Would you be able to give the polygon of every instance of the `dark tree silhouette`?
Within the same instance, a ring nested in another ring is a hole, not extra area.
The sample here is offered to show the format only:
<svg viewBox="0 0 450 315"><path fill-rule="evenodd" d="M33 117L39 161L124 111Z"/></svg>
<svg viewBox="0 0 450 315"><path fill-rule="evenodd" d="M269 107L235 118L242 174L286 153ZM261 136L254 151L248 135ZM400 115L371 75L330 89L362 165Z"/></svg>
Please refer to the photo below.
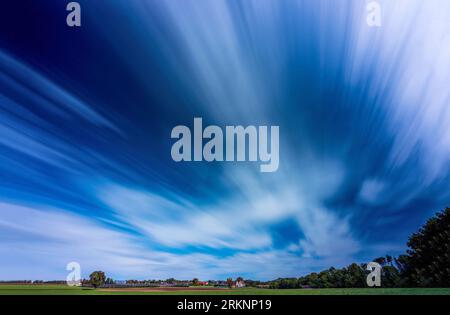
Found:
<svg viewBox="0 0 450 315"><path fill-rule="evenodd" d="M417 233L412 234L407 244L409 248L406 257L402 257L400 264L405 276L409 278L409 282L416 286L433 287L450 287L450 208L447 208L443 211L438 213L430 219L421 227ZM397 264L400 262L398 258Z"/></svg>

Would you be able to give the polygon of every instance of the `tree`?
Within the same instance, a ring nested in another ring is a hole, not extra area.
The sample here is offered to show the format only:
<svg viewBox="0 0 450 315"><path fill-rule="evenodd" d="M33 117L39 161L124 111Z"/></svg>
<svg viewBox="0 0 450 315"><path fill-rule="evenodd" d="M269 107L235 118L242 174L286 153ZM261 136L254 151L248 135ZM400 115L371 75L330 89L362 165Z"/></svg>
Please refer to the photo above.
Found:
<svg viewBox="0 0 450 315"><path fill-rule="evenodd" d="M106 280L105 273L101 271L95 271L91 273L89 277L90 279L90 284L95 288L96 288L104 284Z"/></svg>
<svg viewBox="0 0 450 315"><path fill-rule="evenodd" d="M333 272L334 286L338 288L342 288L345 287L345 279L346 273L345 275L345 270L341 269L337 269L334 271Z"/></svg>
<svg viewBox="0 0 450 315"><path fill-rule="evenodd" d="M373 261L381 265L382 266L384 266L386 263L386 258L384 257L377 257L379 258L375 258Z"/></svg>
<svg viewBox="0 0 450 315"><path fill-rule="evenodd" d="M405 275L410 268L409 263L409 256L405 254L403 254L398 257L399 258L395 258L395 264L400 273L404 275L404 273Z"/></svg>
<svg viewBox="0 0 450 315"><path fill-rule="evenodd" d="M226 282L227 282L228 287L231 288L233 285L233 279L231 278L227 278Z"/></svg>
<svg viewBox="0 0 450 315"><path fill-rule="evenodd" d="M364 268L355 263L350 264L346 269L346 276L344 281L345 287L349 287L353 288L364 287L366 286L366 276L367 276L364 270Z"/></svg>
<svg viewBox="0 0 450 315"><path fill-rule="evenodd" d="M307 285L311 286L309 287L319 288L321 287L321 283L319 277L317 273L314 272L310 274L306 277L307 279Z"/></svg>
<svg viewBox="0 0 450 315"><path fill-rule="evenodd" d="M195 287L196 286L199 284L199 279L198 278L194 278L192 281L192 283Z"/></svg>
<svg viewBox="0 0 450 315"><path fill-rule="evenodd" d="M403 257L402 261L404 270L404 276L408 277L410 282L414 285L429 287L450 287L450 269L449 265L450 259L450 208L447 208L443 211L438 213L430 219L420 228L418 232L411 235L407 244L409 248L407 251L407 258Z"/></svg>
<svg viewBox="0 0 450 315"><path fill-rule="evenodd" d="M398 269L393 266L389 265L387 265L382 267L381 280L382 278L382 286L385 287L399 287L402 285L400 273L399 273Z"/></svg>
<svg viewBox="0 0 450 315"><path fill-rule="evenodd" d="M386 262L392 266L393 259L392 256L388 255L386 255Z"/></svg>
<svg viewBox="0 0 450 315"><path fill-rule="evenodd" d="M323 288L329 288L334 286L334 284L332 282L332 275L333 271L328 270L324 270L319 273L320 287Z"/></svg>

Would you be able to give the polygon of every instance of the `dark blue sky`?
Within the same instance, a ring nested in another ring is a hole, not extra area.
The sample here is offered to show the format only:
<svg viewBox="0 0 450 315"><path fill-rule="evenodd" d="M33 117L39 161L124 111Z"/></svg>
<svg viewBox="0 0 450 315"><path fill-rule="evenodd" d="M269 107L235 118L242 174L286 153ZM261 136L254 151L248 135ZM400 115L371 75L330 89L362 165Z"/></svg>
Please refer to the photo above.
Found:
<svg viewBox="0 0 450 315"><path fill-rule="evenodd" d="M364 1L348 1L344 5L328 1L97 1L79 1L82 9L82 28L66 27L65 1L16 1L3 6L0 15L0 231L0 279L65 279L67 262L80 262L84 277L97 268L116 278L220 278L240 276L264 279L293 276L353 262L366 262L380 255L402 253L408 236L435 212L449 205L450 101L450 7L445 1L379 1L382 9L382 27L368 27ZM202 117L205 125L280 125L280 165L277 173L259 173L259 163L205 162L175 163L171 158L171 129L179 124L192 127L194 117Z"/></svg>

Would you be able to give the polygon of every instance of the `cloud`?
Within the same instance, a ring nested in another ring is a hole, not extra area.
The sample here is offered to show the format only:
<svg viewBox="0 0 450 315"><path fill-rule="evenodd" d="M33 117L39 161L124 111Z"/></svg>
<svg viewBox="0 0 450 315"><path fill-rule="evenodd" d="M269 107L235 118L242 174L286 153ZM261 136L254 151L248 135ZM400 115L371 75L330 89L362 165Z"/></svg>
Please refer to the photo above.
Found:
<svg viewBox="0 0 450 315"><path fill-rule="evenodd" d="M128 224L160 244L172 247L199 246L207 246L215 248L227 247L237 249L246 249L270 246L271 242L266 232L258 231L258 226L264 218L264 211L249 204L232 201L227 201L220 205L212 204L205 206L194 205L194 201L181 196L174 196L166 197L148 192L138 191L118 186L107 186L99 191L99 198L114 212L119 220Z"/></svg>
<svg viewBox="0 0 450 315"><path fill-rule="evenodd" d="M0 79L9 89L10 92L19 92L22 98L27 98L33 103L39 103L42 108L54 114L58 114L62 119L67 118L68 113L76 114L80 117L96 125L108 128L120 134L119 129L107 119L98 113L90 106L84 103L34 70L10 56L3 51L0 51L0 67L3 72Z"/></svg>
<svg viewBox="0 0 450 315"><path fill-rule="evenodd" d="M370 204L376 204L382 202L383 202L383 195L385 187L385 186L381 181L374 179L366 179L363 183L360 190L359 195L359 199L364 202Z"/></svg>
<svg viewBox="0 0 450 315"><path fill-rule="evenodd" d="M336 257L350 257L355 254L360 250L360 243L353 237L350 225L347 219L341 219L331 212L320 208L315 208L308 212L299 216L298 221L306 238L300 241L300 246L305 257Z"/></svg>
<svg viewBox="0 0 450 315"><path fill-rule="evenodd" d="M363 26L353 35L356 45L354 51L349 56L348 64L353 70L348 73L350 82L365 77L370 81L370 93L372 102L367 103L373 112L384 111L386 137L392 137L393 142L386 159L386 168L392 172L411 167L411 163L422 170L419 182L414 182L416 194L428 187L441 178L448 175L446 171L450 161L450 145L448 140L450 136L450 111L448 105L450 94L447 83L450 79L450 34L449 29L450 5L447 1L433 0L426 2L402 0L398 1L381 1L383 25L377 30Z"/></svg>
<svg viewBox="0 0 450 315"><path fill-rule="evenodd" d="M36 279L57 277L57 279L65 279L65 266L69 261L78 261L87 272L92 271L98 268L118 274L132 274L139 270L144 271L145 266L158 263L158 259L149 259L142 247L138 245L133 237L124 233L110 229L90 219L59 209L44 210L6 203L0 203L0 210L2 214L0 220L1 244L2 268L0 272L0 279Z"/></svg>
<svg viewBox="0 0 450 315"><path fill-rule="evenodd" d="M82 216L59 209L41 209L1 202L0 207L2 214L0 221L0 254L2 258L2 268L0 272L0 278L5 280L22 279L59 279L64 280L67 273L65 267L68 262L76 261L81 264L83 277L87 277L90 272L98 269L106 271L108 275L116 277L146 279L163 279L167 277L173 277L188 279L197 276L203 279L222 277L229 275L247 274L256 277L266 279L280 275L294 275L304 268L305 272L312 269L317 265L323 266L324 262L310 259L303 259L296 255L281 251L267 250L255 253L236 253L227 257L218 257L208 254L191 253L187 254L174 254L145 247L139 238Z"/></svg>
<svg viewBox="0 0 450 315"><path fill-rule="evenodd" d="M182 248L193 246L238 250L265 250L273 247L273 241L270 234L272 226L286 219L294 220L301 229L305 240L293 239L291 243L299 243L301 251L306 255L314 255L322 257L339 256L349 256L358 251L358 242L353 239L347 218L340 218L326 209L313 206L319 202L311 197L306 198L299 191L282 187L266 188L255 183L248 185L254 179L251 172L241 172L238 181L235 176L234 182L240 189L243 199L236 196L224 200L216 199L211 203L200 205L199 202L180 195L174 195L167 193L167 197L149 192L135 190L119 186L105 186L98 191L99 199L115 213L116 219L149 237L156 243L173 248ZM330 191L326 187L325 180L321 184L325 191ZM302 199L309 199L308 205L303 204ZM330 179L330 184L335 186L335 179Z"/></svg>

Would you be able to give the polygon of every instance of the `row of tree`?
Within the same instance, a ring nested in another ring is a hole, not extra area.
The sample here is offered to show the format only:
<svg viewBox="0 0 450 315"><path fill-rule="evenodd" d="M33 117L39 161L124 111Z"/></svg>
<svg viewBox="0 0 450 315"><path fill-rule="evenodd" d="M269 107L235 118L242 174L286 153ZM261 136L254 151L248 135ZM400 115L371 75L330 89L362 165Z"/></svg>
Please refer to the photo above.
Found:
<svg viewBox="0 0 450 315"><path fill-rule="evenodd" d="M381 277L381 283L383 287L450 287L450 207L430 218L416 233L410 236L407 244L408 248L406 253L396 258L390 256L380 257L374 260L382 266ZM312 273L300 278L282 278L270 282L270 288L300 288L304 287L321 288L354 288L367 286L366 281L367 276L366 265L353 263L347 267L339 269L333 268L316 273Z"/></svg>
<svg viewBox="0 0 450 315"><path fill-rule="evenodd" d="M270 287L273 288L285 289L296 288L354 288L367 287L366 279L369 272L366 269L366 264L359 264L353 263L347 267L339 269L332 267L326 270L316 273L315 272L299 278L281 278L270 282ZM384 287L396 287L401 286L401 277L396 267L392 265L382 265L382 283ZM382 260L379 258L374 261Z"/></svg>

